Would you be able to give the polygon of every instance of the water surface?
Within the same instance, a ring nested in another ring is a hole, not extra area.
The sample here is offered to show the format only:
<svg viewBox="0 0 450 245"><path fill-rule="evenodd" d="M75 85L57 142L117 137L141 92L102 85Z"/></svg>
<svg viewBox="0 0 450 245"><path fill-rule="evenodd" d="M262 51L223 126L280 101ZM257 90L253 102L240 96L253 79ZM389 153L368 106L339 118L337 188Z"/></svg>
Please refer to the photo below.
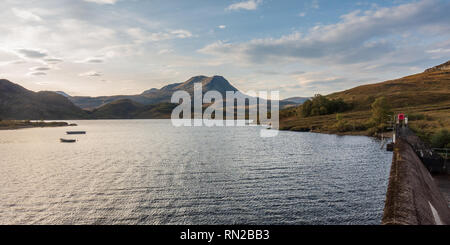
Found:
<svg viewBox="0 0 450 245"><path fill-rule="evenodd" d="M392 154L380 149L380 142L371 138L359 136L342 136L282 131L275 138L259 138L260 127L172 127L169 120L101 120L95 121L77 121L79 127L67 128L40 128L0 131L0 224L379 224L381 220ZM67 130L86 130L88 135L70 136L79 139L75 144L59 143L59 138L64 137Z"/></svg>

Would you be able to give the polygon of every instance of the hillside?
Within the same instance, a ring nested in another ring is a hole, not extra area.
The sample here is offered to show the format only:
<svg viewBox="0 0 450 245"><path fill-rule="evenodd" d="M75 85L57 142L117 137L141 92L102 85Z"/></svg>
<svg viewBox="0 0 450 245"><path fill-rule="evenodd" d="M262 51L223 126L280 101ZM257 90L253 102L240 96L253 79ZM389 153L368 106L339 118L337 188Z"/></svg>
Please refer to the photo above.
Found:
<svg viewBox="0 0 450 245"><path fill-rule="evenodd" d="M21 86L4 79L0 79L0 119L11 119L38 120L45 119L49 120L56 119L81 119L89 117L87 113L75 105L65 97L54 92L45 91L41 92L34 92L26 89Z"/></svg>
<svg viewBox="0 0 450 245"><path fill-rule="evenodd" d="M331 94L327 96L332 99L341 98L347 102L355 104L355 109L369 109L371 104L377 97L384 96L387 98L393 108L400 108L412 106L418 106L426 104L432 104L450 100L450 70L432 70L401 78L380 83L361 86L341 92Z"/></svg>
<svg viewBox="0 0 450 245"><path fill-rule="evenodd" d="M333 133L358 134L367 134L367 128L363 127L371 116L370 105L379 97L384 96L395 113L401 112L406 113L410 116L411 127L424 137L428 137L441 129L445 128L450 129L450 71L447 63L428 69L421 73L397 79L374 84L360 86L347 90L327 95L326 98L331 99L342 99L353 107L340 115L348 125L351 130L344 130L341 133L336 127L337 120L335 114L306 117L301 116L301 106L284 110L280 114L280 128L286 130L309 131Z"/></svg>
<svg viewBox="0 0 450 245"><path fill-rule="evenodd" d="M99 119L165 119L170 118L173 108L175 108L176 104L165 103L161 103L154 105L143 105L135 102L129 99L122 99L110 103L93 110L91 114L92 118Z"/></svg>

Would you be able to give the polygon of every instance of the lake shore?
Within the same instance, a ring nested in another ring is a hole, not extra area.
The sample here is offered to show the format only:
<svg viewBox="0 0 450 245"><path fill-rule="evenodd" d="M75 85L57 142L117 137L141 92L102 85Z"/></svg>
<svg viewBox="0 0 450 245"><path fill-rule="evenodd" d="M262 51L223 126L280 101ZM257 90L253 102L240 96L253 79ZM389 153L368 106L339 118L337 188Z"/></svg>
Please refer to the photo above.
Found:
<svg viewBox="0 0 450 245"><path fill-rule="evenodd" d="M47 127L60 127L73 126L73 125L66 122L51 122L39 121L19 120L4 120L0 121L0 130L12 130L28 128L34 128L38 127L42 128Z"/></svg>

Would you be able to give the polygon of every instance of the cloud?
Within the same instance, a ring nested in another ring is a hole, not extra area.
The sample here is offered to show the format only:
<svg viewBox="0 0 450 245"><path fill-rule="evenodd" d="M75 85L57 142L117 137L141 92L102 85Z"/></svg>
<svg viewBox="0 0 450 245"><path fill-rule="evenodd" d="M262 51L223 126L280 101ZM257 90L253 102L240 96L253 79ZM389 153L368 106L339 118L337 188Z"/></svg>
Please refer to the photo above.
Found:
<svg viewBox="0 0 450 245"><path fill-rule="evenodd" d="M305 34L296 32L277 38L256 39L241 43L230 43L219 41L210 44L199 50L199 52L220 57L224 60L257 63L266 63L284 60L288 61L303 60L315 61L319 63L325 61L340 64L349 64L378 59L383 56L403 49L401 45L397 45L393 43L403 43L398 40L403 33L412 33L416 35L427 34L442 35L450 31L450 14L450 4L428 0L406 4L390 8L382 8L365 12L355 11L342 16L338 23L326 25L318 25L312 28Z"/></svg>
<svg viewBox="0 0 450 245"><path fill-rule="evenodd" d="M428 50L425 52L433 54L436 53L448 53L450 52L450 48L447 49L439 48L438 49Z"/></svg>
<svg viewBox="0 0 450 245"><path fill-rule="evenodd" d="M27 75L32 76L43 76L48 75L44 72L36 71L37 72L32 72L27 74Z"/></svg>
<svg viewBox="0 0 450 245"><path fill-rule="evenodd" d="M83 60L78 61L77 63L85 63L96 64L103 63L104 61L104 59L103 58L93 57L89 57L91 58L87 58Z"/></svg>
<svg viewBox="0 0 450 245"><path fill-rule="evenodd" d="M311 4L311 8L318 9L320 8L319 1L317 0L313 0Z"/></svg>
<svg viewBox="0 0 450 245"><path fill-rule="evenodd" d="M102 76L102 73L95 71L90 71L83 73L79 74L79 76L86 77L97 77Z"/></svg>
<svg viewBox="0 0 450 245"><path fill-rule="evenodd" d="M24 58L35 59L43 58L47 56L48 55L47 52L39 50L29 49L17 49L16 51L18 55Z"/></svg>
<svg viewBox="0 0 450 245"><path fill-rule="evenodd" d="M258 7L262 2L262 0L247 0L249 1L245 1L232 4L227 7L226 10L242 10L240 9L247 10L256 10Z"/></svg>
<svg viewBox="0 0 450 245"><path fill-rule="evenodd" d="M170 35L171 33L174 37L182 39L192 37L192 33L186 30L180 29L176 30L170 31Z"/></svg>
<svg viewBox="0 0 450 245"><path fill-rule="evenodd" d="M172 53L175 51L172 49L163 49L159 51L158 54L161 54L159 55L164 54Z"/></svg>
<svg viewBox="0 0 450 245"><path fill-rule="evenodd" d="M41 17L29 11L25 10L17 9L18 8L13 8L12 10L14 14L15 15L20 18L27 21L33 21L37 22L42 21Z"/></svg>
<svg viewBox="0 0 450 245"><path fill-rule="evenodd" d="M306 15L306 13L305 12L301 12L297 15L300 17L305 17Z"/></svg>
<svg viewBox="0 0 450 245"><path fill-rule="evenodd" d="M145 30L141 28L130 28L126 30L126 32L135 42L140 43L152 41L153 42L166 40L173 39L182 39L189 38L193 36L192 33L186 30L180 29L162 32L150 32Z"/></svg>
<svg viewBox="0 0 450 245"><path fill-rule="evenodd" d="M84 0L82 1L88 2L100 4L102 5L107 4L115 4L115 3L119 1L117 0Z"/></svg>
<svg viewBox="0 0 450 245"><path fill-rule="evenodd" d="M51 69L48 67L38 66L40 67L33 67L29 69L32 71L47 71Z"/></svg>
<svg viewBox="0 0 450 245"><path fill-rule="evenodd" d="M218 28L221 29L225 29L226 27L226 25L219 25Z"/></svg>
<svg viewBox="0 0 450 245"><path fill-rule="evenodd" d="M22 64L26 63L26 61L19 59L21 60L15 60L0 62L0 66L4 66L13 65Z"/></svg>
<svg viewBox="0 0 450 245"><path fill-rule="evenodd" d="M63 62L63 60L58 58L45 58L43 59L46 63L51 64L55 64Z"/></svg>

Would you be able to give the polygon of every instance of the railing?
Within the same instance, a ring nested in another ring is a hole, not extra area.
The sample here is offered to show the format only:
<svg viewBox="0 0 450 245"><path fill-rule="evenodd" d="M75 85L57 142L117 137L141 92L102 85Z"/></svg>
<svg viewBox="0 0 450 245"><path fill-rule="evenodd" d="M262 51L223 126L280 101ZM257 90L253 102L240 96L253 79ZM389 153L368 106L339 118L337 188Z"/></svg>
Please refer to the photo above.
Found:
<svg viewBox="0 0 450 245"><path fill-rule="evenodd" d="M446 160L450 159L450 148L432 148L433 152L434 151L440 155Z"/></svg>

